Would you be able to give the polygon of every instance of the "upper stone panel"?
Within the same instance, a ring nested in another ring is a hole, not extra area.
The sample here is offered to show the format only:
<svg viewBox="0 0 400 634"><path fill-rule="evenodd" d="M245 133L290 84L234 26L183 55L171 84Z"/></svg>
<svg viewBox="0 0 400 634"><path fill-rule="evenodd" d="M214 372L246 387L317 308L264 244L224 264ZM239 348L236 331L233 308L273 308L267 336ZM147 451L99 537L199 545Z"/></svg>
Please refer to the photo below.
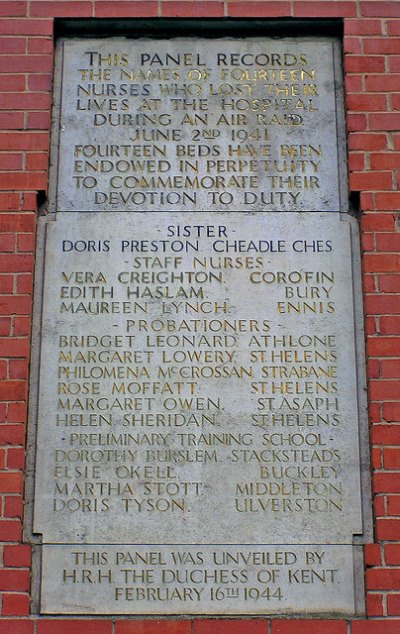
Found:
<svg viewBox="0 0 400 634"><path fill-rule="evenodd" d="M339 54L335 39L304 38L279 40L270 38L221 39L135 39L110 38L106 40L73 40L62 42L59 52L60 86L58 100L59 126L54 135L56 163L53 181L52 211L345 211L347 207L345 179L344 141Z"/></svg>

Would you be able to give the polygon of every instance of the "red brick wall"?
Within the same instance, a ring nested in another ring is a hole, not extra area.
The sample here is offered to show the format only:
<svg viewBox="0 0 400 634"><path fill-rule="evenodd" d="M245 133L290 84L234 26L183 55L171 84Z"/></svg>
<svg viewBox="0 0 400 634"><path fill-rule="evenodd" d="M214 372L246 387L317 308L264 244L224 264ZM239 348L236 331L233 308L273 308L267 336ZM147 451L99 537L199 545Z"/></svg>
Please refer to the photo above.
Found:
<svg viewBox="0 0 400 634"><path fill-rule="evenodd" d="M192 0L0 0L0 435L0 538L4 543L0 553L1 634L227 634L400 634L400 212L400 94L400 1L380 0L205 0L196 2ZM345 79L351 191L361 191L360 195L368 366L375 528L375 544L366 547L367 620L300 621L259 619L246 621L234 620L154 621L97 619L79 620L30 617L30 547L21 543L25 452L27 381L29 357L37 191L47 189L47 178L53 51L53 17L154 17L244 17L344 18Z"/></svg>

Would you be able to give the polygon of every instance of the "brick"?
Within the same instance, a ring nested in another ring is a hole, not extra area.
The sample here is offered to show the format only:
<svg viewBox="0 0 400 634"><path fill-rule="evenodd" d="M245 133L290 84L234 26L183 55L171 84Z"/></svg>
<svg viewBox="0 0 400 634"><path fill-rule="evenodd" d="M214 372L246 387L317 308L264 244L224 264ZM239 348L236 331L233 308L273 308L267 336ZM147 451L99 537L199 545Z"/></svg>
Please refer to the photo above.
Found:
<svg viewBox="0 0 400 634"><path fill-rule="evenodd" d="M380 361L376 359L370 359L367 361L367 365L368 377L369 379L375 378L375 379L380 377Z"/></svg>
<svg viewBox="0 0 400 634"><path fill-rule="evenodd" d="M367 295L365 298L365 305L366 313L370 315L382 315L399 314L400 312L399 298L395 295ZM393 356L393 347L391 354L387 347L387 342L380 342L379 345L377 341L372 345L378 344L378 347L376 351L377 356L379 356L379 348L381 343L383 347L383 356ZM396 354L400 354L400 349L397 342L392 340L390 345L395 347L397 351Z"/></svg>
<svg viewBox="0 0 400 634"><path fill-rule="evenodd" d="M19 542L21 539L21 522L18 520L5 520L1 519L0 522L0 539L4 542Z"/></svg>
<svg viewBox="0 0 400 634"><path fill-rule="evenodd" d="M70 619L65 621L57 619L58 620L40 620L37 624L37 634L64 634L76 634L80 631L86 634L112 634L112 621L88 620L84 620Z"/></svg>
<svg viewBox="0 0 400 634"><path fill-rule="evenodd" d="M348 162L348 166L350 171L361 171L365 169L365 154L360 152L361 153L354 153L350 154Z"/></svg>
<svg viewBox="0 0 400 634"><path fill-rule="evenodd" d="M400 109L400 95L398 94L395 94L391 95L390 103L391 107L390 109L394 111L399 111Z"/></svg>
<svg viewBox="0 0 400 634"><path fill-rule="evenodd" d="M382 316L380 319L380 331L382 335L389 334L395 335L400 333L400 317L392 316Z"/></svg>
<svg viewBox="0 0 400 634"><path fill-rule="evenodd" d="M393 186L393 179L392 172L388 171L384 172L384 171L365 171L361 172L354 172L350 174L350 189L358 191L363 189L368 190L390 190Z"/></svg>
<svg viewBox="0 0 400 634"><path fill-rule="evenodd" d="M400 615L400 594L390 594L387 598L387 609L388 615L392 616L395 615Z"/></svg>
<svg viewBox="0 0 400 634"><path fill-rule="evenodd" d="M31 129L50 130L50 123L51 119L50 116L50 112L29 112L27 120L27 129Z"/></svg>
<svg viewBox="0 0 400 634"><path fill-rule="evenodd" d="M2 616L28 616L30 609L30 598L28 594L16 593L3 593L2 600Z"/></svg>
<svg viewBox="0 0 400 634"><path fill-rule="evenodd" d="M26 86L26 80L24 75L20 75L2 74L2 91L5 92L12 91L10 92L19 91L24 91Z"/></svg>
<svg viewBox="0 0 400 634"><path fill-rule="evenodd" d="M400 496L393 495L391 496L387 496L387 515L390 516L400 516Z"/></svg>
<svg viewBox="0 0 400 634"><path fill-rule="evenodd" d="M30 7L30 16L32 17L92 17L92 2L88 0L77 0L63 1L59 0L55 1L39 0L31 0Z"/></svg>
<svg viewBox="0 0 400 634"><path fill-rule="evenodd" d="M29 90L36 91L40 91L51 92L52 86L52 77L51 72L47 74L36 74L28 76L28 86Z"/></svg>
<svg viewBox="0 0 400 634"><path fill-rule="evenodd" d="M12 294L14 291L14 275L10 274L9 275L1 274L0 275L0 294Z"/></svg>
<svg viewBox="0 0 400 634"><path fill-rule="evenodd" d="M28 363L27 359L11 359L9 362L9 379L28 379Z"/></svg>
<svg viewBox="0 0 400 634"><path fill-rule="evenodd" d="M33 254L0 254L0 272L20 272L31 271L33 266Z"/></svg>
<svg viewBox="0 0 400 634"><path fill-rule="evenodd" d="M231 0L228 4L228 15L231 17L270 17L289 16L291 11L290 2L286 1L282 1L276 2L272 1L267 3L249 0L235 1Z"/></svg>
<svg viewBox="0 0 400 634"><path fill-rule="evenodd" d="M382 21L377 19L349 19L344 21L344 31L345 35L382 35Z"/></svg>
<svg viewBox="0 0 400 634"><path fill-rule="evenodd" d="M384 546L385 560L387 565L400 565L400 544L387 544Z"/></svg>
<svg viewBox="0 0 400 634"><path fill-rule="evenodd" d="M400 38L386 38L378 38L364 39L363 44L365 54L396 54L400 53Z"/></svg>
<svg viewBox="0 0 400 634"><path fill-rule="evenodd" d="M9 214L4 214L0 216L0 224L3 232L8 232L12 231L19 232L34 232L35 228L35 214ZM19 200L19 195L15 194L13 198L10 202L10 204L19 206L19 201L17 204L15 200Z"/></svg>
<svg viewBox="0 0 400 634"><path fill-rule="evenodd" d="M400 474L388 473L373 473L373 488L376 493L400 493Z"/></svg>
<svg viewBox="0 0 400 634"><path fill-rule="evenodd" d="M0 619L0 634L34 634L34 620L8 619Z"/></svg>
<svg viewBox="0 0 400 634"><path fill-rule="evenodd" d="M0 474L0 493L21 493L23 489L23 480L21 472L9 472L5 471Z"/></svg>
<svg viewBox="0 0 400 634"><path fill-rule="evenodd" d="M362 620L358 621L352 621L351 626L351 634L399 634L400 621L387 620L381 621L375 619L371 621L366 621Z"/></svg>
<svg viewBox="0 0 400 634"><path fill-rule="evenodd" d="M0 19L0 34L7 35L53 35L53 20L48 18L41 20L22 20L5 18L7 19Z"/></svg>
<svg viewBox="0 0 400 634"><path fill-rule="evenodd" d="M400 293L400 275L379 275L379 290L384 293Z"/></svg>
<svg viewBox="0 0 400 634"><path fill-rule="evenodd" d="M23 500L22 496L13 495L15 496L10 495L5 497L4 504L4 516L10 518L22 518L23 514ZM13 540L16 541L21 541L19 540Z"/></svg>
<svg viewBox="0 0 400 634"><path fill-rule="evenodd" d="M5 336L3 335L9 336L11 331L11 318L9 317L0 317L0 336Z"/></svg>
<svg viewBox="0 0 400 634"><path fill-rule="evenodd" d="M23 470L25 465L25 449L22 447L8 447L7 452L7 469L19 469Z"/></svg>
<svg viewBox="0 0 400 634"><path fill-rule="evenodd" d="M377 192L375 196L376 196L376 201L377 209L392 210L390 209L396 210L400 209L400 192L389 192L383 193Z"/></svg>
<svg viewBox="0 0 400 634"><path fill-rule="evenodd" d="M400 168L400 158L396 152L389 152L385 153L381 152L379 153L371 153L370 158L371 169L377 169L381 170L390 169Z"/></svg>
<svg viewBox="0 0 400 634"><path fill-rule="evenodd" d="M383 403L382 407L383 411L383 419L388 422L400 422L400 402L386 402L388 403Z"/></svg>
<svg viewBox="0 0 400 634"><path fill-rule="evenodd" d="M377 212L379 213L371 213L363 214L361 218L361 225L362 231L393 231L394 227L395 215L390 213Z"/></svg>
<svg viewBox="0 0 400 634"><path fill-rule="evenodd" d="M138 621L116 622L116 629L115 634L162 634L187 634L191 634L191 621L171 621L149 620Z"/></svg>
<svg viewBox="0 0 400 634"><path fill-rule="evenodd" d="M44 173L36 173L10 172L6 174L0 174L0 187L10 187L22 190L46 190L47 182L47 175Z"/></svg>
<svg viewBox="0 0 400 634"><path fill-rule="evenodd" d="M357 9L355 3L351 1L343 1L337 0L334 2L319 2L317 6L315 2L311 1L295 0L293 12L294 17L314 17L318 16L319 18L328 17L353 17L357 15Z"/></svg>
<svg viewBox="0 0 400 634"><path fill-rule="evenodd" d="M400 74L392 74L376 75L372 74L365 77L366 89L369 92L395 92L400 90Z"/></svg>
<svg viewBox="0 0 400 634"><path fill-rule="evenodd" d="M208 0L204 2L200 1L193 2L189 2L186 0L164 0L161 5L162 17L191 17L195 18L206 17L224 17L224 2L215 2Z"/></svg>
<svg viewBox="0 0 400 634"><path fill-rule="evenodd" d="M368 17L400 17L400 5L396 0L392 1L383 0L363 0L361 3L361 15Z"/></svg>
<svg viewBox="0 0 400 634"><path fill-rule="evenodd" d="M273 621L272 626L272 634L298 634L346 634L347 628L345 621L335 620L336 621L326 620L319 620L315 621L311 620L295 620L295 631L294 628L293 621L287 620L281 620Z"/></svg>
<svg viewBox="0 0 400 634"><path fill-rule="evenodd" d="M0 572L0 590L25 591L29 591L30 575L30 570L22 570L2 569Z"/></svg>
<svg viewBox="0 0 400 634"><path fill-rule="evenodd" d="M367 566L377 566L381 565L382 561L381 556L381 549L380 545L376 544L366 544L364 548L365 556L365 561Z"/></svg>
<svg viewBox="0 0 400 634"><path fill-rule="evenodd" d="M11 275L8 275L0 274L0 294L12 294L14 291L14 276L10 274Z"/></svg>
<svg viewBox="0 0 400 634"><path fill-rule="evenodd" d="M2 380L7 379L8 363L6 360L0 360L0 380Z"/></svg>
<svg viewBox="0 0 400 634"><path fill-rule="evenodd" d="M400 570L398 570L387 568L380 569L370 569L366 571L367 588L370 589L393 590L394 588L399 587L400 579Z"/></svg>
<svg viewBox="0 0 400 634"><path fill-rule="evenodd" d="M17 336L30 335L31 327L31 323L29 318L27 317L15 317L14 324L14 335Z"/></svg>
<svg viewBox="0 0 400 634"><path fill-rule="evenodd" d="M221 621L209 619L194 621L194 627L193 634L243 634L244 632L247 634L268 634L268 622L256 619L257 620L237 620L233 619L228 621Z"/></svg>
<svg viewBox="0 0 400 634"><path fill-rule="evenodd" d="M362 52L362 47L360 38L347 36L344 38L344 42L343 49L346 54L361 54Z"/></svg>
<svg viewBox="0 0 400 634"><path fill-rule="evenodd" d="M369 124L371 130L398 130L400 126L400 113L382 113L378 114L373 112L369 117Z"/></svg>
<svg viewBox="0 0 400 634"><path fill-rule="evenodd" d="M24 125L24 112L4 112L0 114L0 129L8 130L12 130L23 129Z"/></svg>
<svg viewBox="0 0 400 634"><path fill-rule="evenodd" d="M14 380L14 381L8 380L10 381L4 381L0 386L0 400L8 400L13 401L22 400L26 399L27 395L27 386L25 381Z"/></svg>
<svg viewBox="0 0 400 634"><path fill-rule="evenodd" d="M47 153L33 152L35 153L28 153L26 156L26 169L29 170L36 171L34 170L45 171L48 169L49 162L49 158ZM29 113L32 114L37 114L35 113Z"/></svg>
<svg viewBox="0 0 400 634"><path fill-rule="evenodd" d="M374 94L375 95L367 94L348 94L346 100L348 109L354 111L364 111L368 112L373 111L379 111L386 110L387 106L387 100L386 95Z"/></svg>
<svg viewBox="0 0 400 634"><path fill-rule="evenodd" d="M26 42L25 38L2 38L1 46L0 51L1 54L8 54L12 53L17 54L26 53Z"/></svg>
<svg viewBox="0 0 400 634"><path fill-rule="evenodd" d="M346 72L351 73L364 73L385 72L385 60L384 56L377 56L355 55L345 55L345 66Z"/></svg>
<svg viewBox="0 0 400 634"><path fill-rule="evenodd" d="M381 380L370 380L369 385L370 398L377 401L382 400L390 400L399 397L399 381Z"/></svg>
<svg viewBox="0 0 400 634"><path fill-rule="evenodd" d="M382 495L378 496L375 496L373 500L373 510L375 517L379 517L387 515L386 514L386 508L385 503L386 497Z"/></svg>
<svg viewBox="0 0 400 634"><path fill-rule="evenodd" d="M25 439L25 428L23 425L5 424L0 425L0 444L23 444Z"/></svg>
<svg viewBox="0 0 400 634"><path fill-rule="evenodd" d="M11 423L22 423L26 421L27 408L25 403L10 403L8 406L8 415L7 420Z"/></svg>
<svg viewBox="0 0 400 634"><path fill-rule="evenodd" d="M46 93L40 92L38 93L30 92L28 93L5 93L0 96L0 107L1 109L32 110L49 110L51 103L50 95Z"/></svg>
<svg viewBox="0 0 400 634"><path fill-rule="evenodd" d="M367 348L370 356L375 357L392 357L400 354L400 341L399 341L392 337L379 337L368 337ZM366 299L366 303L370 299L369 295ZM377 297L381 299L379 295Z"/></svg>
<svg viewBox="0 0 400 634"><path fill-rule="evenodd" d="M4 548L3 558L3 562L6 567L29 567L31 564L31 547L27 545L5 545Z"/></svg>
<svg viewBox="0 0 400 634"><path fill-rule="evenodd" d="M400 359L385 359L380 361L382 376L384 378L400 378Z"/></svg>
<svg viewBox="0 0 400 634"><path fill-rule="evenodd" d="M349 149L352 150L366 150L364 151L382 150L386 149L387 145L387 138L386 134L376 133L373 134L367 133L352 132L349 136ZM376 169L375 165L373 169Z"/></svg>
<svg viewBox="0 0 400 634"><path fill-rule="evenodd" d="M377 292L375 280L375 275L364 275L363 283L364 291L368 293L373 293ZM362 245L363 251L369 251L373 249L373 236L367 236L362 236Z"/></svg>
<svg viewBox="0 0 400 634"><path fill-rule="evenodd" d="M384 612L383 599L383 595L375 593L368 593L366 597L366 613L368 617L377 616L383 616Z"/></svg>
<svg viewBox="0 0 400 634"><path fill-rule="evenodd" d="M37 54L52 53L54 48L52 38L45 38L29 38L28 43L28 54Z"/></svg>
<svg viewBox="0 0 400 634"><path fill-rule="evenodd" d="M390 519L382 518L376 520L376 535L378 540L393 541L400 541L400 519ZM398 580L391 587L392 589L400 586L400 570L398 570L399 576ZM383 589L383 586L378 586L377 585L378 589Z"/></svg>
<svg viewBox="0 0 400 634"><path fill-rule="evenodd" d="M400 469L400 448L385 448L384 451L384 469Z"/></svg>
<svg viewBox="0 0 400 634"><path fill-rule="evenodd" d="M21 170L23 166L23 154L0 154L0 171L6 171Z"/></svg>
<svg viewBox="0 0 400 634"><path fill-rule="evenodd" d="M383 272L392 272L400 270L400 255L396 254L383 254L385 253L373 254L369 253L364 255L363 260L363 269L368 272L372 272L376 273Z"/></svg>
<svg viewBox="0 0 400 634"><path fill-rule="evenodd" d="M37 133L28 133L22 132L17 134L7 133L0 133L0 145L3 150L47 150L49 139L48 134L39 132Z"/></svg>
<svg viewBox="0 0 400 634"><path fill-rule="evenodd" d="M27 15L27 1L13 0L12 1L8 0L9 1L0 1L0 16L9 17L22 17Z"/></svg>
<svg viewBox="0 0 400 634"><path fill-rule="evenodd" d="M16 290L18 294L31 294L33 289L33 275L29 273L30 274L21 274L17 275L17 288Z"/></svg>
<svg viewBox="0 0 400 634"><path fill-rule="evenodd" d="M387 20L386 23L387 32L389 36L393 36L400 35L400 21L396 20Z"/></svg>
<svg viewBox="0 0 400 634"><path fill-rule="evenodd" d="M371 462L372 468L377 470L382 468L382 451L380 448L374 447L371 452Z"/></svg>
<svg viewBox="0 0 400 634"><path fill-rule="evenodd" d="M23 73L34 72L42 72L51 71L53 64L52 55L37 55L33 56L29 55L25 55L7 56L0 56L0 72L19 72Z"/></svg>
<svg viewBox="0 0 400 634"><path fill-rule="evenodd" d="M22 206L21 209L25 211L37 211L37 198L36 193L30 192L25 192L23 196Z"/></svg>
<svg viewBox="0 0 400 634"><path fill-rule="evenodd" d="M388 56L388 60L389 70L390 73L399 73L400 71L400 56L396 56L392 55L393 56Z"/></svg>
<svg viewBox="0 0 400 634"><path fill-rule="evenodd" d="M11 253L14 251L15 247L15 241L16 237L15 234L7 233L2 233L4 234L0 234L0 253Z"/></svg>
<svg viewBox="0 0 400 634"><path fill-rule="evenodd" d="M95 3L95 16L98 17L156 17L158 14L158 4L155 0L149 1L137 2L137 0L129 1L120 1L111 3L108 1L97 0Z"/></svg>
<svg viewBox="0 0 400 634"><path fill-rule="evenodd" d="M17 234L17 248L18 252L33 252L35 248L35 235L32 233L26 233L22 234Z"/></svg>
<svg viewBox="0 0 400 634"><path fill-rule="evenodd" d="M29 340L26 338L21 339L15 338L6 338L0 337L0 356L5 357L27 357L29 353Z"/></svg>
<svg viewBox="0 0 400 634"><path fill-rule="evenodd" d="M344 79L345 86L345 90L346 94L355 93L360 93L364 91L364 75L358 75L354 74L352 75L347 75Z"/></svg>
<svg viewBox="0 0 400 634"><path fill-rule="evenodd" d="M367 118L365 114L359 114L349 113L347 116L347 127L349 132L356 131L365 131L367 128Z"/></svg>
<svg viewBox="0 0 400 634"><path fill-rule="evenodd" d="M6 419L6 410L7 408L5 403L0 403L0 423L4 423L4 422ZM0 424L0 430L2 426Z"/></svg>

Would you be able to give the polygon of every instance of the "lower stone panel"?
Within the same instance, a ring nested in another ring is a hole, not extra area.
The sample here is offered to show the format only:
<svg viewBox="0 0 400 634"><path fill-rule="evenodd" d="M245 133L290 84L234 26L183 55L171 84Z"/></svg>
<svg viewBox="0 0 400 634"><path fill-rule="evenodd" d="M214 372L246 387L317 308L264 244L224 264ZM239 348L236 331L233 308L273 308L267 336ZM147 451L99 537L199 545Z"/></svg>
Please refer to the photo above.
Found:
<svg viewBox="0 0 400 634"><path fill-rule="evenodd" d="M296 614L349 616L358 612L354 581L354 551L351 545L261 545L130 545L44 545L42 557L41 612L45 614L170 615L213 615L268 614L291 615Z"/></svg>

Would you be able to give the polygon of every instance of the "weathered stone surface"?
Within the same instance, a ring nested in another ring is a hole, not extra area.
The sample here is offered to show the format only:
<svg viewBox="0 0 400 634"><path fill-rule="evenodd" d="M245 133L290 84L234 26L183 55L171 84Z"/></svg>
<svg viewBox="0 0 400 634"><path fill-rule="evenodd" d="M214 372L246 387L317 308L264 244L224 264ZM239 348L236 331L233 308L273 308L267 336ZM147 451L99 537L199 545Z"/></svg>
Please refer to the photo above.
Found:
<svg viewBox="0 0 400 634"><path fill-rule="evenodd" d="M62 47L59 131L54 154L57 159L56 211L288 211L334 211L347 209L343 122L341 92L339 50L334 40L313 38L283 39L182 39L167 40L100 40L65 41Z"/></svg>
<svg viewBox="0 0 400 634"><path fill-rule="evenodd" d="M251 614L348 614L355 613L352 546L250 546L246 545L146 546L108 546L93 547L43 546L43 600L42 609L44 613L85 614L214 614L218 615Z"/></svg>
<svg viewBox="0 0 400 634"><path fill-rule="evenodd" d="M49 614L359 614L362 610L359 548L352 543L366 533L360 479L360 428L363 407L357 275L359 257L356 220L338 212L347 209L343 172L344 148L338 46L333 39L180 39L169 40L65 40L59 48L53 156L51 215L40 220L45 235L41 320L34 516L34 531L42 537L41 612Z"/></svg>
<svg viewBox="0 0 400 634"><path fill-rule="evenodd" d="M45 280L38 446L46 449L38 453L35 528L48 541L104 543L139 542L172 543L218 543L269 543L278 533L283 543L351 543L353 534L361 531L353 309L349 221L333 215L226 214L113 215L111 233L108 214L60 214L48 225Z"/></svg>

